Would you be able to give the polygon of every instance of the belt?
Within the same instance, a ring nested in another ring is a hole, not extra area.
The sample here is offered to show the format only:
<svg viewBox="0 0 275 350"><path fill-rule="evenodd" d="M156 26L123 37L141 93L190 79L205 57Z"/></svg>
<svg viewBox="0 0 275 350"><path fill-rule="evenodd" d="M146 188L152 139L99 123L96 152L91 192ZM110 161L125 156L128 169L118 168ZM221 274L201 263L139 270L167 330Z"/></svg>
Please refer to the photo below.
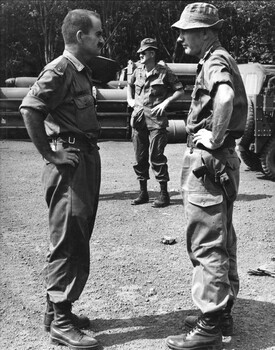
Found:
<svg viewBox="0 0 275 350"><path fill-rule="evenodd" d="M193 138L194 140L194 135L192 134L188 134L187 137L187 147L191 148L190 149L190 152L191 154L194 148L203 149L208 151L212 151L210 150L201 144L197 145L194 143ZM219 150L227 148L234 148L236 145L235 139L233 136L229 135L227 135L223 143L219 148L218 148L214 150Z"/></svg>
<svg viewBox="0 0 275 350"><path fill-rule="evenodd" d="M67 133L62 133L55 137L49 139L50 144L53 150L57 150L61 148L67 149L65 148L71 147L76 148L83 152L88 152L94 149L99 149L97 145L97 139L89 139L88 137L77 134Z"/></svg>

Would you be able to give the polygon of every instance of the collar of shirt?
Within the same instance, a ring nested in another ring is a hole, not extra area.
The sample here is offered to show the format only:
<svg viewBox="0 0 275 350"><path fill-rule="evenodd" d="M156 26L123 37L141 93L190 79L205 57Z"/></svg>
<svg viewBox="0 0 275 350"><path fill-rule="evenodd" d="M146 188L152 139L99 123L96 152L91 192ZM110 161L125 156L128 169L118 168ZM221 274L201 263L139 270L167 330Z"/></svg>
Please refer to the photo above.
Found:
<svg viewBox="0 0 275 350"><path fill-rule="evenodd" d="M141 65L139 68L144 71L146 78L147 78L152 75L157 74L159 73L160 69L161 66L157 63L149 72L146 71L145 66L146 65Z"/></svg>
<svg viewBox="0 0 275 350"><path fill-rule="evenodd" d="M210 46L207 50L204 55L200 60L197 67L197 73L199 73L205 61L209 58L213 51L217 49L217 48L221 46L220 42L219 40L215 40Z"/></svg>
<svg viewBox="0 0 275 350"><path fill-rule="evenodd" d="M64 50L63 55L65 57L74 65L77 71L80 71L84 69L85 67L75 56L68 51L66 50Z"/></svg>

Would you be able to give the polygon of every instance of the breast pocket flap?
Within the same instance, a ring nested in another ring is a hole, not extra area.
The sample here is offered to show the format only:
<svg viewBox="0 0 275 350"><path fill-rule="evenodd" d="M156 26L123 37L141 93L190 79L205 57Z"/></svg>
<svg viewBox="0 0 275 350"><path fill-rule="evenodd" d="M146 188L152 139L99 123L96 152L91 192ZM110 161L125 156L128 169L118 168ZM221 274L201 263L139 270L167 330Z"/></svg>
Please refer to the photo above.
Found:
<svg viewBox="0 0 275 350"><path fill-rule="evenodd" d="M208 207L216 205L221 204L223 200L223 198L222 194L212 195L214 194L204 193L203 194L197 193L189 193L188 196L188 200L190 203L200 207Z"/></svg>
<svg viewBox="0 0 275 350"><path fill-rule="evenodd" d="M76 98L74 98L74 101L77 107L77 108L82 109L92 106L94 102L93 99L94 98L90 95L82 95L84 96L79 96Z"/></svg>

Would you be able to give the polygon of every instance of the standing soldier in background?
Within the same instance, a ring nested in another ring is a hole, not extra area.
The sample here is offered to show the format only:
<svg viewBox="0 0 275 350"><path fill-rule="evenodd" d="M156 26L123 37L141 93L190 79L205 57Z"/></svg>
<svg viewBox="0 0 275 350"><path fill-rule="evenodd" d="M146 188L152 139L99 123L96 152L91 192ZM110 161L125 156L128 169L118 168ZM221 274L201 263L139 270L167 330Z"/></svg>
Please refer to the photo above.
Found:
<svg viewBox="0 0 275 350"><path fill-rule="evenodd" d="M156 63L156 56L158 48L155 40L151 38L145 38L141 43L138 53L140 57L140 64L135 70L128 83L127 100L130 107L134 108L131 119L131 125L133 128L132 138L135 152L136 162L134 169L140 184L140 194L131 204L137 205L149 202L149 197L147 189L147 181L149 178L149 159L156 179L160 184L160 196L154 202L153 207L165 207L170 204L170 200L167 185L169 178L167 159L164 154L164 150L167 144L167 133L168 119L165 110L169 104L183 96L183 87L181 83L167 66Z"/></svg>
<svg viewBox="0 0 275 350"><path fill-rule="evenodd" d="M247 98L241 77L236 62L221 45L218 38L218 31L222 26L223 20L219 20L217 8L210 4L204 3L194 3L186 6L179 20L172 26L180 30L179 40L184 48L186 53L200 58L187 124L188 139L186 152L184 156L181 180L185 213L187 222L186 227L187 247L189 255L193 265L192 297L195 304L201 311L200 317L191 316L186 319L185 325L193 329L187 334L176 336L170 336L165 340L169 348L174 349L218 350L222 349L222 335L232 335L233 329L233 320L231 314L231 310L239 290L239 279L237 271L236 246L236 236L232 222L233 204L236 198L238 190L240 161L235 150L235 140L241 137L244 131L247 113Z"/></svg>
<svg viewBox="0 0 275 350"><path fill-rule="evenodd" d="M82 316L78 316L72 313L72 303L80 297L88 278L90 265L90 248L89 243L93 229L97 210L101 175L100 158L97 145L97 140L100 128L97 120L92 89L93 85L90 70L88 66L90 58L99 55L104 43L102 35L102 25L99 15L92 11L77 9L68 13L63 22L62 33L65 45L65 49L62 55L47 65L40 74L38 79L22 102L20 110L30 137L45 161L43 172L43 182L47 204L49 208L50 246L45 269L45 275L47 290L47 306L44 322L45 329L50 332L51 342L63 344L73 349L97 349L99 344L97 340L79 330L89 326L89 318Z"/></svg>

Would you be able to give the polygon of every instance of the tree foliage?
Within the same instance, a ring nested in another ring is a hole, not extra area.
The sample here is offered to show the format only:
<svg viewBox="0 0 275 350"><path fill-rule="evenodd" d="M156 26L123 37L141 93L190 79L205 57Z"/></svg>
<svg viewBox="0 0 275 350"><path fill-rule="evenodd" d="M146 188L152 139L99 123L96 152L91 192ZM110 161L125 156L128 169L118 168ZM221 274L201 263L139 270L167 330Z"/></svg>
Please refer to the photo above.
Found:
<svg viewBox="0 0 275 350"><path fill-rule="evenodd" d="M60 29L63 20L68 10L76 8L85 8L96 11L101 15L106 41L102 54L119 62L124 67L129 59L137 59L136 52L142 39L146 37L155 37L159 44L160 57L168 62L196 62L195 58L185 55L180 46L176 44L178 32L170 27L178 19L185 6L192 1L123 0L125 1L105 0L7 0L1 2L1 10L0 19L1 23L0 58L0 78L2 86L7 78L17 76L37 75L45 64L62 53L64 47ZM258 62L268 64L274 64L275 32L275 1L228 1L214 0L208 2L212 3L218 7L220 15L225 21L220 37L222 44L235 58L239 62Z"/></svg>

